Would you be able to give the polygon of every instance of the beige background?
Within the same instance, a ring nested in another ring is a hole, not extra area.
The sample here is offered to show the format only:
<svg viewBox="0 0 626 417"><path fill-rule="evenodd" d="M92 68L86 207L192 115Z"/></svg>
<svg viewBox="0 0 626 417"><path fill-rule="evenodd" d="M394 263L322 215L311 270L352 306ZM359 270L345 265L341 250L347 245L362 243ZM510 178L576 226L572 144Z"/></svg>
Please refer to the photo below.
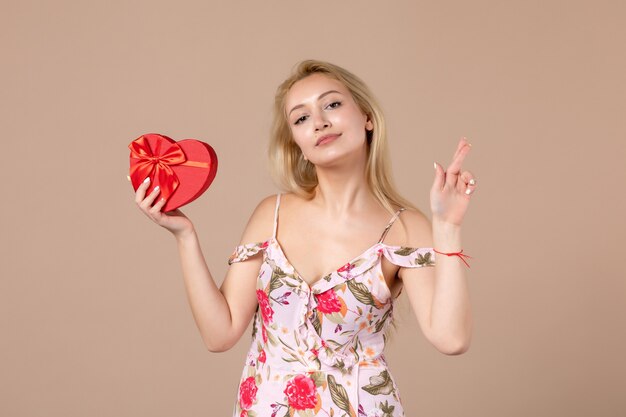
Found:
<svg viewBox="0 0 626 417"><path fill-rule="evenodd" d="M469 273L475 323L474 343L466 354L450 358L437 352L420 333L405 295L401 297L399 329L386 353L402 394L408 416L626 416L626 339L625 226L626 86L624 1L463 2L365 1L267 2L155 1L3 1L0 15L2 155L0 322L0 416L230 416L250 332L229 353L211 354L204 347L188 306L173 238L137 211L127 179L129 142L144 132L161 132L179 140L191 136L209 142L220 156L219 174L208 192L184 210L196 223L208 264L220 283L251 211L262 197L277 192L268 175L265 156L274 89L299 59L318 58L342 65L363 78L380 98L388 118L395 174L400 191L428 213L433 160L448 165L459 136L467 136L474 145L464 167L474 172L479 184L464 226L464 248L474 259Z"/></svg>

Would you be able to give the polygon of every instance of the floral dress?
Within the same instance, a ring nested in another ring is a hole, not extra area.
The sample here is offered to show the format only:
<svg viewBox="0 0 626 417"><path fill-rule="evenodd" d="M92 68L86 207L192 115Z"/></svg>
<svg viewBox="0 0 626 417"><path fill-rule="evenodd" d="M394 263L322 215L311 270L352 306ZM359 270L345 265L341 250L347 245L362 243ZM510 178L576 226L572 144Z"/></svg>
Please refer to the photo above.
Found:
<svg viewBox="0 0 626 417"><path fill-rule="evenodd" d="M434 266L435 254L432 248L414 248L385 245L383 240L388 230L403 209L398 210L387 225L379 241L354 259L309 286L288 261L276 237L280 197L278 193L276 205L273 236L269 240L237 246L228 263L241 262L261 252L264 259L257 280L256 292L258 307L253 322L252 339L238 388L238 395L233 413L233 417L311 417L315 416L338 417L389 417L404 416L400 394L383 355L386 339L385 331L392 321L394 301L382 273L381 260L383 256L396 265L412 268Z"/></svg>

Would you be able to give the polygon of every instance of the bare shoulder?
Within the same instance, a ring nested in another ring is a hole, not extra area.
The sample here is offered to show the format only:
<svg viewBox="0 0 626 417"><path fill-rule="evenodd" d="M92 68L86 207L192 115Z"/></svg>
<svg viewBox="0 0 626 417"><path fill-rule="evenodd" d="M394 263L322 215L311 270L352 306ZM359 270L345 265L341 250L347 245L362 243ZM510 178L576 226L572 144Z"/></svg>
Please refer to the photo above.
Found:
<svg viewBox="0 0 626 417"><path fill-rule="evenodd" d="M310 200L308 200L292 192L286 192L281 194L281 207L284 201L285 202L291 206L292 205L297 207L303 204L310 202Z"/></svg>
<svg viewBox="0 0 626 417"><path fill-rule="evenodd" d="M264 198L258 203L250 217L242 236L240 244L244 244L260 242L267 240L272 236L273 230L274 214L276 205L277 195L273 194Z"/></svg>
<svg viewBox="0 0 626 417"><path fill-rule="evenodd" d="M416 248L432 247L433 243L432 230L432 225L430 220L424 213L419 210L408 208L402 212L398 220L401 222L404 235L403 242L404 246Z"/></svg>

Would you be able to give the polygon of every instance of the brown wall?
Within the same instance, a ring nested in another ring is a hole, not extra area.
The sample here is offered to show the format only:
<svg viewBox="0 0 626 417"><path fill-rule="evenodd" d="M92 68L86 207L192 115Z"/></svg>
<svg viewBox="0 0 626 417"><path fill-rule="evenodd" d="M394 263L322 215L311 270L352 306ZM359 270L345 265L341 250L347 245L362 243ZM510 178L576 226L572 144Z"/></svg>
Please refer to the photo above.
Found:
<svg viewBox="0 0 626 417"><path fill-rule="evenodd" d="M469 273L475 324L473 343L467 354L450 358L435 351L419 331L405 295L401 299L399 328L387 356L402 393L408 416L619 416L626 412L624 392L626 288L625 259L626 54L624 50L626 6L621 1L465 2L365 1L171 2L158 0L125 2L45 1L3 1L0 22L2 52L0 114L3 129L0 290L0 416L230 416L250 332L229 353L211 354L204 348L187 303L173 238L137 211L127 179L128 143L143 132L160 132L178 139L192 136L211 143L221 159L217 179L206 194L185 209L198 228L208 264L216 277L224 277L226 262L258 200L277 191L268 176L265 156L273 91L297 61L307 58L325 59L346 67L365 79L382 101L388 119L395 173L400 190L428 213L433 160L447 165L460 136L467 136L474 145L464 167L474 172L480 184L465 221L464 248L474 259Z"/></svg>

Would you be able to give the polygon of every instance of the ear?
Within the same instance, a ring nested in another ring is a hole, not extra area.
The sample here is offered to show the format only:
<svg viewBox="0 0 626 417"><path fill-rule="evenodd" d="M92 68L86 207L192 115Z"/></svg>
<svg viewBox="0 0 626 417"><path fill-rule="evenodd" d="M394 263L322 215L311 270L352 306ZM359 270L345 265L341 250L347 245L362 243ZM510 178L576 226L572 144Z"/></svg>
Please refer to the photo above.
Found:
<svg viewBox="0 0 626 417"><path fill-rule="evenodd" d="M365 127L367 131L372 131L373 129L373 123L369 117L368 117L366 122Z"/></svg>

